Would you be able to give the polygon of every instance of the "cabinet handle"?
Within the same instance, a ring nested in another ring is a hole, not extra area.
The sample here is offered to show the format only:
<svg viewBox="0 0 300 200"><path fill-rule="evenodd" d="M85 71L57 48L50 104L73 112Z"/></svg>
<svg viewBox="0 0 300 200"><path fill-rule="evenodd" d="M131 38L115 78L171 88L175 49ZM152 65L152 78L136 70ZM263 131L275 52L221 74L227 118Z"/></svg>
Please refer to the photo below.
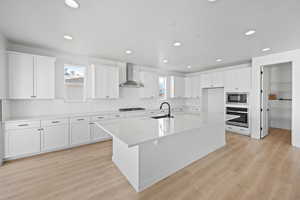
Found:
<svg viewBox="0 0 300 200"><path fill-rule="evenodd" d="M28 124L21 124L17 126L21 127L24 127L30 125Z"/></svg>
<svg viewBox="0 0 300 200"><path fill-rule="evenodd" d="M40 131L43 131L45 129L42 128L40 128L36 130Z"/></svg>
<svg viewBox="0 0 300 200"><path fill-rule="evenodd" d="M103 119L105 117L96 117L99 119Z"/></svg>
<svg viewBox="0 0 300 200"><path fill-rule="evenodd" d="M77 121L84 121L86 119L77 119Z"/></svg>
<svg viewBox="0 0 300 200"><path fill-rule="evenodd" d="M111 96L106 96L106 98L109 98Z"/></svg>
<svg viewBox="0 0 300 200"><path fill-rule="evenodd" d="M115 117L120 117L120 115L115 115Z"/></svg>
<svg viewBox="0 0 300 200"><path fill-rule="evenodd" d="M60 123L60 121L52 121L53 124Z"/></svg>
<svg viewBox="0 0 300 200"><path fill-rule="evenodd" d="M92 125L96 123L91 122L88 124Z"/></svg>

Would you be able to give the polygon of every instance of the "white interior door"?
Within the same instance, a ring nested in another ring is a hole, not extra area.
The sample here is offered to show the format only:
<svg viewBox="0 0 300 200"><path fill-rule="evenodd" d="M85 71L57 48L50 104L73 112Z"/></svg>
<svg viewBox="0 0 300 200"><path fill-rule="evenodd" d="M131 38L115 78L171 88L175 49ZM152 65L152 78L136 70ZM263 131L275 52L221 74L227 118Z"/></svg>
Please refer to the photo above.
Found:
<svg viewBox="0 0 300 200"><path fill-rule="evenodd" d="M261 97L261 138L263 138L268 135L269 131L269 107L268 98L270 87L269 78L270 80L270 75L269 71L267 67L262 66L261 69L262 73L261 74L261 90L262 88Z"/></svg>

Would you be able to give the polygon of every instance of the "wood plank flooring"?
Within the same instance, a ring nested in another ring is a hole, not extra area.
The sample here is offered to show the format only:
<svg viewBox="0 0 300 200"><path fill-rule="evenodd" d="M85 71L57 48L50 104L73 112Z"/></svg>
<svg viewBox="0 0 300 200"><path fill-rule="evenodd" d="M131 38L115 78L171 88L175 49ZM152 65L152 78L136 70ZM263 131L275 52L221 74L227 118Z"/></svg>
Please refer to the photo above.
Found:
<svg viewBox="0 0 300 200"><path fill-rule="evenodd" d="M269 136L260 141L251 139L237 134L227 133L227 146L211 154L187 167L140 193L136 193L111 161L112 151L112 145L111 141L104 142L63 151L46 154L20 160L8 162L0 168L0 200L14 199L23 200L98 200L153 200L179 200L183 199L219 200L300 200L300 149L294 148L290 145L290 131L272 129Z"/></svg>

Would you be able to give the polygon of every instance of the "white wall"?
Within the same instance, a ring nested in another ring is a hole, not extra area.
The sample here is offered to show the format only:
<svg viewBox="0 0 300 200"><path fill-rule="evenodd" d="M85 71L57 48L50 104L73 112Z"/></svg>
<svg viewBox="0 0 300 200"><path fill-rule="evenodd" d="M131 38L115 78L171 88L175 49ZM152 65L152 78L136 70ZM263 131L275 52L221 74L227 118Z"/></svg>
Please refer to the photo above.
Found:
<svg viewBox="0 0 300 200"><path fill-rule="evenodd" d="M86 56L80 56L67 54L50 50L25 46L23 45L8 43L8 50L48 56L53 56L57 58L56 65L56 70L55 74L56 78L56 100L10 100L5 103L6 107L5 109L9 111L8 117L12 118L17 117L28 116L51 115L92 112L116 110L123 107L134 107L159 108L161 100L157 99L139 99L139 90L135 88L120 88L120 98L116 100L92 100L85 102L65 102L64 98L65 94L64 88L62 86L64 83L64 64L71 64L83 66L87 66L93 62L100 62L110 64L117 62L103 59L90 58ZM168 100L173 107L181 106L185 103L183 99ZM160 70L158 73L168 75L176 75L183 76L183 74L175 72L171 72ZM148 69L153 71L153 67ZM143 67L147 69L149 68Z"/></svg>
<svg viewBox="0 0 300 200"><path fill-rule="evenodd" d="M292 81L293 79L292 96L293 101L292 104L293 109L292 116L292 145L300 148L300 134L298 134L300 131L300 122L299 124L300 116L300 85L299 81L300 71L300 50L295 50L281 53L273 54L261 57L257 57L252 59L252 86L251 105L252 113L251 117L252 125L252 135L251 133L252 138L260 139L260 67L262 66L283 63L292 62Z"/></svg>

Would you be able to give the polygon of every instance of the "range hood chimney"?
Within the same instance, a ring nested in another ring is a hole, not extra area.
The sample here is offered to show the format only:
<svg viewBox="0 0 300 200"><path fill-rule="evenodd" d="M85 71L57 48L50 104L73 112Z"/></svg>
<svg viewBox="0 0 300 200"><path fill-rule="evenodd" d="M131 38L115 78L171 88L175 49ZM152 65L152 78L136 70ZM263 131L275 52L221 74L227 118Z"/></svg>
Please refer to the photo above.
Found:
<svg viewBox="0 0 300 200"><path fill-rule="evenodd" d="M126 63L126 78L125 82L120 84L119 86L121 87L138 88L143 87L145 86L141 83L134 80L134 65L131 63Z"/></svg>

